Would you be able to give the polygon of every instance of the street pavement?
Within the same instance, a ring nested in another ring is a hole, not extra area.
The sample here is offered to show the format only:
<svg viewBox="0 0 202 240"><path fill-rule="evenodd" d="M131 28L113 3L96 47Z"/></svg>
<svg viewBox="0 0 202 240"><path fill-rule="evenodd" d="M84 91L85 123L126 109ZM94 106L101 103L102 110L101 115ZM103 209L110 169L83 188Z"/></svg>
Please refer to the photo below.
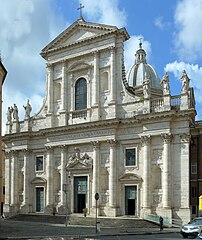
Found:
<svg viewBox="0 0 202 240"><path fill-rule="evenodd" d="M119 227L113 228L101 228L96 234L96 226L76 226L68 225L66 228L64 224L58 224L42 223L36 222L5 220L0 220L0 239L32 239L49 238L47 239L58 237L62 237L70 239L78 239L90 237L103 236L114 236L129 235L152 234L175 233L179 233L180 229L178 228L166 228L162 231L159 230L159 228L117 228Z"/></svg>

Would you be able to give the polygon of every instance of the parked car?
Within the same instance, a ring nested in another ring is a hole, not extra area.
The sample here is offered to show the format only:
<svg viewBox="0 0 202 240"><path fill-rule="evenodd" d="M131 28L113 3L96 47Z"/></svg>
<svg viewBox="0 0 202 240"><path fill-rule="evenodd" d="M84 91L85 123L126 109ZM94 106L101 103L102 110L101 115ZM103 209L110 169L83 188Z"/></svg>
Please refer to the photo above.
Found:
<svg viewBox="0 0 202 240"><path fill-rule="evenodd" d="M201 232L202 228L202 217L197 217L199 218L195 218L187 224L183 225L181 229L181 233L184 238L188 238L188 236L190 236L197 237L200 232Z"/></svg>

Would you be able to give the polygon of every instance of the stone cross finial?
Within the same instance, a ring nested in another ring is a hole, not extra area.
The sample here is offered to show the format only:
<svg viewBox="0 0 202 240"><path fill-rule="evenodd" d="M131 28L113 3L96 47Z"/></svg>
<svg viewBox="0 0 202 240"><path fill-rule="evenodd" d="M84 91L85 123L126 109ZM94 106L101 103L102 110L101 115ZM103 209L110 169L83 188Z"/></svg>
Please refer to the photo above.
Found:
<svg viewBox="0 0 202 240"><path fill-rule="evenodd" d="M76 9L79 10L80 10L80 19L82 16L82 8L84 8L84 5L83 7L81 2L80 5L80 7Z"/></svg>

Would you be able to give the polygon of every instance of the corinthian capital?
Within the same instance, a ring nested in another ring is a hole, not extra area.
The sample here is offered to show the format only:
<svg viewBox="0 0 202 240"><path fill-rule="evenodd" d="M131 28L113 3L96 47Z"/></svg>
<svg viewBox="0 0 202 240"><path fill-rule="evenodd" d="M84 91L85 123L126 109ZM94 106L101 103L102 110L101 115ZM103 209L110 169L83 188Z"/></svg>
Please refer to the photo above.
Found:
<svg viewBox="0 0 202 240"><path fill-rule="evenodd" d="M141 140L142 146L145 146L149 144L151 140L151 136L147 135L143 136L141 136Z"/></svg>
<svg viewBox="0 0 202 240"><path fill-rule="evenodd" d="M173 137L171 133L163 133L162 135L161 133L162 140L163 138L164 143L170 143L172 139L172 137Z"/></svg>

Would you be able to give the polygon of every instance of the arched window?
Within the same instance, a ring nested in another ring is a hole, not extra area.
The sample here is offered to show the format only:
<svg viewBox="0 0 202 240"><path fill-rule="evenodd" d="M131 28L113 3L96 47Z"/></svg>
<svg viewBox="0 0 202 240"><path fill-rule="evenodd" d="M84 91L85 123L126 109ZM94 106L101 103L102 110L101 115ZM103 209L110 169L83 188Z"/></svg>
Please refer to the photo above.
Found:
<svg viewBox="0 0 202 240"><path fill-rule="evenodd" d="M80 78L76 83L75 88L75 110L87 109L85 108L87 108L87 84L85 79L84 78Z"/></svg>

